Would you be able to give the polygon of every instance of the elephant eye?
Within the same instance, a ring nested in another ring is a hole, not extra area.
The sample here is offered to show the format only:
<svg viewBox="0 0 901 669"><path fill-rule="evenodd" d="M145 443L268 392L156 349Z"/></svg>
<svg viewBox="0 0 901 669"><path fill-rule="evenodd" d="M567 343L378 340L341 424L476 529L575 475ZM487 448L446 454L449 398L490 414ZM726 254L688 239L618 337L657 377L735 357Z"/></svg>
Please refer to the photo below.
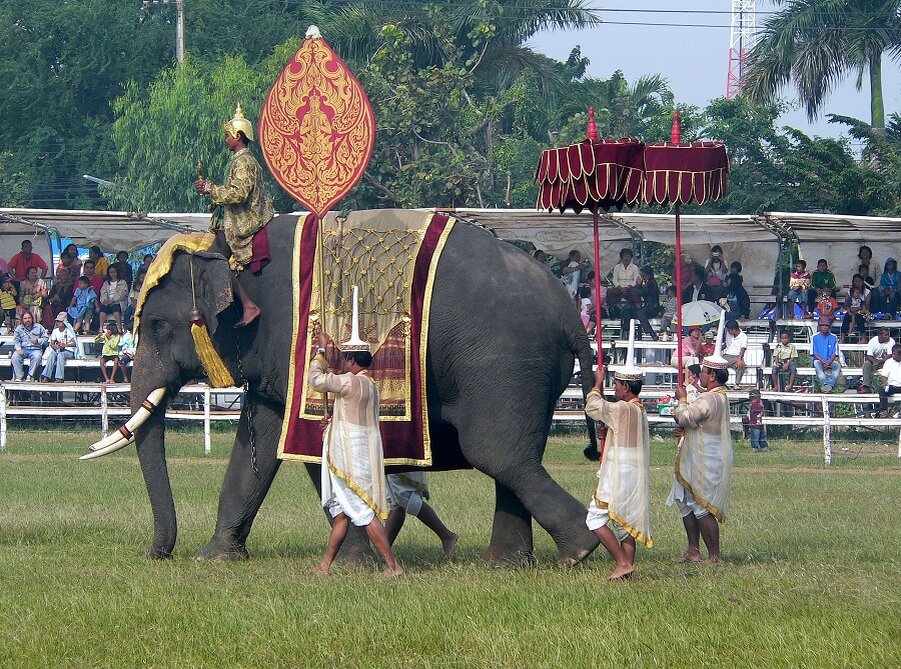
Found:
<svg viewBox="0 0 901 669"><path fill-rule="evenodd" d="M169 322L158 318L153 318L150 323L151 328L155 336L159 338L166 338L171 332L171 326Z"/></svg>

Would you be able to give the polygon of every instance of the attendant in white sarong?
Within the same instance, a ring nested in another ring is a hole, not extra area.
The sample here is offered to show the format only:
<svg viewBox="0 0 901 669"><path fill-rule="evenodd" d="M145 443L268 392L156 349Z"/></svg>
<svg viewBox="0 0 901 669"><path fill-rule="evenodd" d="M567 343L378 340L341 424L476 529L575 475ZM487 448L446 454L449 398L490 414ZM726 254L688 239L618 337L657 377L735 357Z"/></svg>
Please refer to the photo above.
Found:
<svg viewBox="0 0 901 669"><path fill-rule="evenodd" d="M666 505L676 505L682 516L688 543L686 552L673 560L677 562L701 562L699 539L704 538L710 562L717 563L722 561L719 542L719 524L725 521L730 493L733 455L729 423L729 405L725 390L728 372L725 366L726 361L718 358L705 358L701 371L700 380L706 391L689 404L685 388L678 387L675 393L679 403L674 416L678 424L677 435L681 433L681 446L676 457L674 482Z"/></svg>
<svg viewBox="0 0 901 669"><path fill-rule="evenodd" d="M382 521L388 517L387 486L379 424L379 391L366 372L373 358L368 351L344 351L343 356L344 374L328 373L324 353L329 340L325 334L319 334L319 351L309 365L308 382L313 390L335 394L334 413L324 435L321 472L322 504L332 518L332 527L325 556L312 573L327 574L351 524L365 528L370 541L386 562L385 575L396 576L403 573L393 554Z"/></svg>
<svg viewBox="0 0 901 669"><path fill-rule="evenodd" d="M450 557L458 540L459 536L447 527L430 504L424 500L429 499L429 490L426 471L411 471L387 475L391 508L386 524L389 543L393 545L404 523L407 514L413 515L436 534L441 542L444 554Z"/></svg>
<svg viewBox="0 0 901 669"><path fill-rule="evenodd" d="M642 386L642 371L633 364L633 341L630 341L625 368L617 371L614 376L615 403L604 400L602 393L603 377L599 375L595 386L586 397L585 410L588 416L606 425L606 441L599 470L597 488L588 510L586 524L615 560L616 568L609 578L615 580L629 577L635 570L636 541L641 541L650 549L653 545L650 532L649 497L649 432L646 412L638 397ZM632 325L634 338L634 319Z"/></svg>

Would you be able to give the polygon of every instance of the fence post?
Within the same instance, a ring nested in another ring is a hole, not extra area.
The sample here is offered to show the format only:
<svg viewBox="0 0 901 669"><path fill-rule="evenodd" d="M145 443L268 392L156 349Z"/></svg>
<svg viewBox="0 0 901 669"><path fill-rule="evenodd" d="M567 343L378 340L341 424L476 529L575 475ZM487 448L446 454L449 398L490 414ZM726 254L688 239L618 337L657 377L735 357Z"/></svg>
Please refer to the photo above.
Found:
<svg viewBox="0 0 901 669"><path fill-rule="evenodd" d="M0 451L4 451L6 447L7 437L7 405L6 386L5 383L0 385ZM899 457L901 457L901 443L899 443Z"/></svg>
<svg viewBox="0 0 901 669"><path fill-rule="evenodd" d="M203 394L204 408L203 414L204 426L204 451L207 456L211 453L211 420L210 416L211 412L210 406L211 402L211 394L209 386L205 386Z"/></svg>
<svg viewBox="0 0 901 669"><path fill-rule="evenodd" d="M822 409L824 418L823 435L824 461L827 466L831 465L832 457L831 430L831 424L830 407L825 395L822 396Z"/></svg>
<svg viewBox="0 0 901 669"><path fill-rule="evenodd" d="M105 438L108 434L109 430L108 401L106 385L101 385L101 394L100 398L101 408L101 438Z"/></svg>

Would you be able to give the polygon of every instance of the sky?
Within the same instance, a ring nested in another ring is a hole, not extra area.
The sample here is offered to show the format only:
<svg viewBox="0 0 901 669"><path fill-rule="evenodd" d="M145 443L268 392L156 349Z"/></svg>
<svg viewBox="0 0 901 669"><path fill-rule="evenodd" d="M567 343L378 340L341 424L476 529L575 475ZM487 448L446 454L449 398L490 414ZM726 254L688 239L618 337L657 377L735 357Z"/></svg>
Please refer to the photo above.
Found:
<svg viewBox="0 0 901 669"><path fill-rule="evenodd" d="M590 59L587 75L597 78L607 78L617 69L621 69L630 83L643 75L659 73L668 79L677 101L703 107L711 100L725 95L730 34L731 0L590 0L589 5L599 10L601 18L608 23L582 30L541 32L530 43L533 49L564 62L574 46L580 45L583 57ZM840 114L870 121L869 88L867 80L859 93L855 87L856 76L852 75L829 96L823 116L811 124L802 108L781 116L781 124L797 128L810 135L836 137L847 127L828 123L824 113ZM901 65L886 59L883 64L883 90L886 113L901 112ZM757 27L761 26L768 12L774 11L774 5L768 0L757 0ZM711 24L714 28L675 26L621 25L624 23ZM795 100L794 92L789 89L781 92L782 98L789 102ZM663 13L659 10L688 10L693 13Z"/></svg>

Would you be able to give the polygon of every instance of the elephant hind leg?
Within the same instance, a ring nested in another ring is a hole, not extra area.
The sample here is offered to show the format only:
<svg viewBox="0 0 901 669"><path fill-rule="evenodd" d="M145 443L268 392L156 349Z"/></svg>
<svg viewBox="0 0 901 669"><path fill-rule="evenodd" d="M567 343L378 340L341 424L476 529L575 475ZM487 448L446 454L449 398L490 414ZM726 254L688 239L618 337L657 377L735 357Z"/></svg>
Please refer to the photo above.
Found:
<svg viewBox="0 0 901 669"><path fill-rule="evenodd" d="M492 534L489 546L482 558L486 562L503 566L533 566L536 562L533 550L532 516L513 491L495 480L496 502Z"/></svg>

